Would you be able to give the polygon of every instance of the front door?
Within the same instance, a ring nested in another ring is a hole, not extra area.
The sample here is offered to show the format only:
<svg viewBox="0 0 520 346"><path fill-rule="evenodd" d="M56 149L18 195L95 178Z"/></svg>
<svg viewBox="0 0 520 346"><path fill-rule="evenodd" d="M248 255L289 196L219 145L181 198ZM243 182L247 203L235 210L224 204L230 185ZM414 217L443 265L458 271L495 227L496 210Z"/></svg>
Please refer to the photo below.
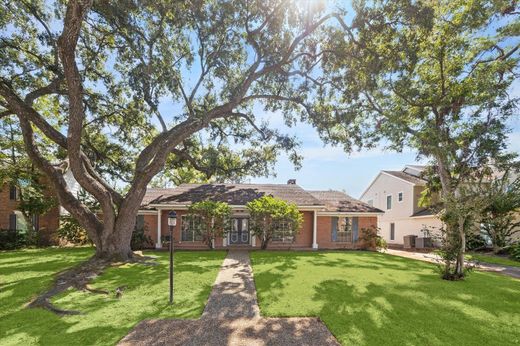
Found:
<svg viewBox="0 0 520 346"><path fill-rule="evenodd" d="M250 238L249 230L248 225L248 218L231 218L231 230L229 236L229 241L230 245L249 244Z"/></svg>

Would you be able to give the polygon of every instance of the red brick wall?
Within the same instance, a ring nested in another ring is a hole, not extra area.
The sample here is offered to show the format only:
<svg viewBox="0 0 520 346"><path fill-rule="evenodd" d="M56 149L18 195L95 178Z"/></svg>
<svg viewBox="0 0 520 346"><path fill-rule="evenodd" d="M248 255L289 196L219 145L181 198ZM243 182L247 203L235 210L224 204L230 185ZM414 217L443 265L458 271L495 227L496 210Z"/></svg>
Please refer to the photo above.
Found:
<svg viewBox="0 0 520 346"><path fill-rule="evenodd" d="M40 234L39 239L40 245L54 245L58 244L58 240L56 232L59 227L59 206L52 208L45 214L39 216L39 220ZM10 199L10 189L8 184L5 184L0 190L0 229L9 229L9 215L13 213L18 207L18 201ZM56 198L51 190L46 190L45 195L51 198Z"/></svg>
<svg viewBox="0 0 520 346"><path fill-rule="evenodd" d="M299 233L295 236L295 241L291 243L275 242L271 242L268 244L268 248L277 249L288 248L286 249L295 248L312 248L313 224L313 212L309 211L302 212L303 216L303 221L302 226ZM260 239L256 239L256 247L260 248L261 244Z"/></svg>
<svg viewBox="0 0 520 346"><path fill-rule="evenodd" d="M319 216L317 221L318 227L317 240L319 249L352 249L360 247L363 244L357 243L332 242L331 225L332 221L330 216ZM377 217L371 217L358 217L358 225L359 235L361 235L362 229L372 227L372 226L377 227Z"/></svg>
<svg viewBox="0 0 520 346"><path fill-rule="evenodd" d="M285 249L312 248L313 222L313 212L309 211L303 211L303 223L300 231L296 236L295 242L291 243L273 242L269 242L268 249ZM332 242L331 235L331 217L327 216L320 216L317 220L318 231L317 234L317 241L320 249L348 249L357 248L360 244ZM174 230L175 247L181 249L204 249L208 246L201 241L193 242L181 242L181 219L182 215L186 214L186 211L176 210L178 219L177 224ZM157 242L157 215L151 214L146 214L144 218L147 231L153 241L153 247ZM359 235L362 229L377 225L377 217L358 217ZM161 216L162 236L169 235L169 230L167 223L167 217L169 210L163 210ZM223 238L218 238L215 244L215 248L228 248L223 246ZM260 248L261 242L257 237L255 248Z"/></svg>
<svg viewBox="0 0 520 346"><path fill-rule="evenodd" d="M184 249L205 249L209 247L201 241L197 241L193 242L189 241L181 241L181 223L182 215L186 215L187 211L176 210L177 216L177 224L174 228L173 232L174 236L174 244L175 248ZM152 215L146 214L144 217L145 226L147 230L147 234L153 239L153 248L157 242L157 215ZM169 235L168 216L169 210L163 210L161 214L161 236L163 237ZM223 241L222 238L217 238L215 244L215 248L222 248ZM163 248L167 245L163 244Z"/></svg>
<svg viewBox="0 0 520 346"><path fill-rule="evenodd" d="M0 187L0 229L9 229L9 216L13 211L17 209L18 201L14 201L9 199L10 190L9 185L6 184L2 187Z"/></svg>

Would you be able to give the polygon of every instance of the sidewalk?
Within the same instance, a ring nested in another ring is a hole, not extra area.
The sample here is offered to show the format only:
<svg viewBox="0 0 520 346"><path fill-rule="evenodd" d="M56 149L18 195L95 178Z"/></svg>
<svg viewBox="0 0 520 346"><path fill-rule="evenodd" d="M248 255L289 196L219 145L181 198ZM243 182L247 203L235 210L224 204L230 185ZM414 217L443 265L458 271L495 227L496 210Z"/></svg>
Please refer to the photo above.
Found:
<svg viewBox="0 0 520 346"><path fill-rule="evenodd" d="M201 318L197 320L182 320L178 319L164 320L149 320L139 323L126 337L122 339L119 345L265 345L340 345L324 324L316 318L262 318L260 314L248 251L229 251L215 282L213 289Z"/></svg>
<svg viewBox="0 0 520 346"><path fill-rule="evenodd" d="M388 249L384 252L392 255L404 257L424 261L434 263L439 263L440 258L433 253L428 253L412 252L393 249ZM479 270L499 273L520 279L520 267L516 267L499 265L486 263L480 263L475 266Z"/></svg>

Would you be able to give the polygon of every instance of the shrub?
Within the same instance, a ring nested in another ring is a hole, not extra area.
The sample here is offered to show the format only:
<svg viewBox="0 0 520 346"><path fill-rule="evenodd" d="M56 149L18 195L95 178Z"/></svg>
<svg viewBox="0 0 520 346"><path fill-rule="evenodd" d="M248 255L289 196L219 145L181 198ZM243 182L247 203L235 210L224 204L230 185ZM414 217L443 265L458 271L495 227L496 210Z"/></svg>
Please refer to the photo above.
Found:
<svg viewBox="0 0 520 346"><path fill-rule="evenodd" d="M0 230L0 250L12 250L21 248L26 246L26 234L22 233L17 230Z"/></svg>
<svg viewBox="0 0 520 346"><path fill-rule="evenodd" d="M131 249L135 251L136 250L140 250L151 247L153 245L153 241L151 237L147 234L146 229L145 227L141 227L135 229L132 234L131 245Z"/></svg>
<svg viewBox="0 0 520 346"><path fill-rule="evenodd" d="M364 228L361 230L361 234L359 239L362 241L361 248L368 250L387 250L387 243L383 237L379 235L380 228L375 227L371 227L369 228Z"/></svg>
<svg viewBox="0 0 520 346"><path fill-rule="evenodd" d="M520 242L517 242L510 247L509 252L510 258L517 261L520 261Z"/></svg>
<svg viewBox="0 0 520 346"><path fill-rule="evenodd" d="M64 216L60 218L60 225L57 232L59 237L75 245L84 245L92 243L87 234L86 230L81 227L77 221L73 218L69 216Z"/></svg>

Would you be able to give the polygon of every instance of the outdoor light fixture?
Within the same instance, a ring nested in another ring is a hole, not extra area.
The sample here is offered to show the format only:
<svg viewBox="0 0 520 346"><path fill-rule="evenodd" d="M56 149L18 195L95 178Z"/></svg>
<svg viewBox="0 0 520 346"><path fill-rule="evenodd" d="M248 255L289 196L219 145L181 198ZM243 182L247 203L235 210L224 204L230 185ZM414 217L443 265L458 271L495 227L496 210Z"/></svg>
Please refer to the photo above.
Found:
<svg viewBox="0 0 520 346"><path fill-rule="evenodd" d="M168 225L174 227L176 226L177 220L177 213L174 211L170 211L168 215Z"/></svg>
<svg viewBox="0 0 520 346"><path fill-rule="evenodd" d="M174 278L173 255L174 245L173 228L176 226L177 222L177 213L174 211L170 211L168 214L168 225L170 229L170 240L169 244L170 256L170 291L169 302L171 306L173 303L173 290Z"/></svg>

